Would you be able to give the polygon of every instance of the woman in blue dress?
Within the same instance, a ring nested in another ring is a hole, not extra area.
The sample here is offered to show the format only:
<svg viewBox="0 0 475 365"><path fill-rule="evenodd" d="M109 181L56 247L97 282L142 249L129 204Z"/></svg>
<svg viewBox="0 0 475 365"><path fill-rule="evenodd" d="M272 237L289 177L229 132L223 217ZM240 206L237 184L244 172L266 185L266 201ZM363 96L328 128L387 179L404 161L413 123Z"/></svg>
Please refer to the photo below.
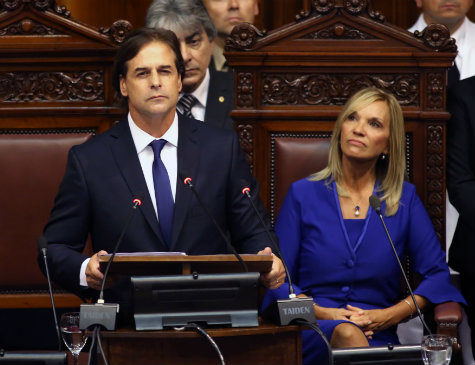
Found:
<svg viewBox="0 0 475 365"><path fill-rule="evenodd" d="M279 214L275 228L297 295L313 297L317 322L333 347L360 347L372 345L397 344L396 324L417 313L411 295L400 301L400 269L378 215L369 207L369 197L375 193L382 201L382 213L400 258L409 254L415 271L421 275L422 281L414 291L417 303L422 310L428 305L451 301L464 303L463 296L450 284L448 266L430 219L412 184L405 182L405 135L402 111L395 97L376 88L367 88L358 92L348 100L336 122L331 141L327 167L305 179L295 182L290 188ZM326 363L326 349L324 343L314 331L303 331L303 364ZM277 298L288 297L288 284L277 289L269 291L264 302L264 306Z"/></svg>

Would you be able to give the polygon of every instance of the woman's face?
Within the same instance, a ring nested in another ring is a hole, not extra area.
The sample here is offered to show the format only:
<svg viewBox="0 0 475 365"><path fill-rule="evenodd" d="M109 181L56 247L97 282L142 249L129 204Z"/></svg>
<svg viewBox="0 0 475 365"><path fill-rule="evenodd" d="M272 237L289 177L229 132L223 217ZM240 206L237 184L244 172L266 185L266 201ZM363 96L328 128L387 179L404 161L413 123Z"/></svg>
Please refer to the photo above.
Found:
<svg viewBox="0 0 475 365"><path fill-rule="evenodd" d="M381 153L388 153L389 149L390 115L388 104L384 101L375 101L367 106L349 115L347 119L343 122L340 137L340 144L343 156L345 158L352 160L368 161L377 159Z"/></svg>

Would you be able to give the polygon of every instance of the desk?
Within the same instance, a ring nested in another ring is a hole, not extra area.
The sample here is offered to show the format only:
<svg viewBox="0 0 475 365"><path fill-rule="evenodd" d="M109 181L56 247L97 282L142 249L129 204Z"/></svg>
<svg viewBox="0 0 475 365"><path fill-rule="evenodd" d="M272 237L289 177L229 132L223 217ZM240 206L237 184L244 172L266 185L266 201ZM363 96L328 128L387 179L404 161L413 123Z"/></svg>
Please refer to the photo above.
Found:
<svg viewBox="0 0 475 365"><path fill-rule="evenodd" d="M214 349L204 337L191 330L181 331L170 330L156 331L137 331L130 329L120 329L116 331L102 331L101 334L103 346L108 362L115 365L128 364L178 364L182 365L191 364L197 365L204 364L219 364L219 358ZM227 365L238 364L302 364L301 331L300 326L290 326L282 327L271 324L263 324L257 327L206 329L209 334L218 345Z"/></svg>

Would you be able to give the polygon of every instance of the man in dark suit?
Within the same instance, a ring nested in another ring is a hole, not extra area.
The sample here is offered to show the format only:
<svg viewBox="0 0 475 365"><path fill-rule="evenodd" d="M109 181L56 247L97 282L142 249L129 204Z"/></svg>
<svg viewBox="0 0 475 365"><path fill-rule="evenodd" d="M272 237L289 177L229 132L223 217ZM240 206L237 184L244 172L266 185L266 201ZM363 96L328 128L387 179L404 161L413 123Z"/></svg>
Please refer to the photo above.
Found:
<svg viewBox="0 0 475 365"><path fill-rule="evenodd" d="M263 215L264 208L258 197L258 187L246 164L235 133L199 122L176 113L176 103L182 87L183 62L178 41L174 33L168 30L143 28L131 33L117 53L113 77L114 87L127 101L129 109L128 117L106 132L81 145L73 147L70 152L65 174L44 234L49 243L49 260L53 280L70 291L81 294L85 288L99 290L103 279L98 256L112 251L132 210L132 201L136 198L143 200L123 237L119 252L179 251L189 254L216 254L229 252L226 243L190 189L183 182L184 177L192 177L194 185L203 202L239 252L271 254L266 233L241 190L247 182L252 190L254 202ZM105 292L105 301L122 303L121 311L129 312L127 282L125 278ZM281 261L274 257L272 271L261 275L261 281L269 288L280 287L285 277ZM94 255L90 258L82 253L89 235L91 239ZM166 209L161 209L168 200L172 205ZM156 143L162 143L160 152L156 150Z"/></svg>
<svg viewBox="0 0 475 365"><path fill-rule="evenodd" d="M185 73L183 79L183 92L180 97L177 107L182 114L223 128L234 129L234 124L229 115L234 106L234 81L233 74L211 70L209 67L217 33L214 25L205 8L200 0L154 0L147 12L146 21L147 27L168 29L176 33L180 42L181 50L185 63Z"/></svg>
<svg viewBox="0 0 475 365"><path fill-rule="evenodd" d="M475 350L475 338L474 334L475 324L475 188L475 75L455 83L448 91L447 105L451 115L447 128L447 186L450 200L459 213L459 217L449 252L449 265L460 273L461 285L461 291L469 305L467 309L469 324L472 330L472 351Z"/></svg>

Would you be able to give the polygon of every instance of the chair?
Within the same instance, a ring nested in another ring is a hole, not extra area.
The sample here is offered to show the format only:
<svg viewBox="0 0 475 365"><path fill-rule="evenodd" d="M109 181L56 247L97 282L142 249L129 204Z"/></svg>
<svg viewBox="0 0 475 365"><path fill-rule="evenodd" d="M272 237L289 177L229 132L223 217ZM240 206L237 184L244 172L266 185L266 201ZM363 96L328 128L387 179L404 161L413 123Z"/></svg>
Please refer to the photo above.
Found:
<svg viewBox="0 0 475 365"><path fill-rule="evenodd" d="M288 189L293 182L307 176L312 173L320 170L327 165L330 134L313 133L294 134L286 133L281 136L276 136L271 146L271 152L273 164L271 176L271 185L274 193L273 210L277 216ZM447 302L435 306L434 311L434 320L437 327L436 332L449 335L455 340L454 349L459 351L460 345L457 339L457 327L461 323L462 317L460 305L454 302ZM410 262L406 261L406 270L410 277L412 277ZM402 296L406 297L406 290L403 290ZM415 286L414 279L411 285Z"/></svg>

